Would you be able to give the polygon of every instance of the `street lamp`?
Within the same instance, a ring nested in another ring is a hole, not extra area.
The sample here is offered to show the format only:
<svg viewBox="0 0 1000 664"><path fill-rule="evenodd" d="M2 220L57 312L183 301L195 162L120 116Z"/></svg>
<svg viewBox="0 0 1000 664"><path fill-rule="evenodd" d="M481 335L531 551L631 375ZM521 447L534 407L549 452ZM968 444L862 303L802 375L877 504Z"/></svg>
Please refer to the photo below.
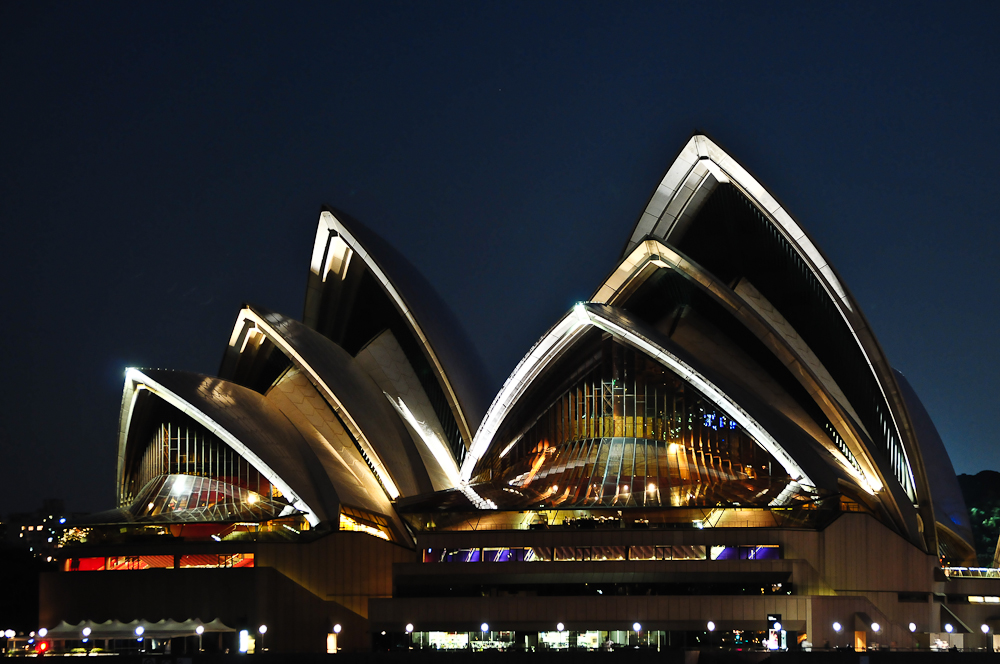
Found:
<svg viewBox="0 0 1000 664"><path fill-rule="evenodd" d="M564 631L564 624L561 622L557 624L557 631L561 632Z"/></svg>
<svg viewBox="0 0 1000 664"><path fill-rule="evenodd" d="M480 625L481 631L481 632L485 633L489 631L489 625L485 622Z"/></svg>
<svg viewBox="0 0 1000 664"><path fill-rule="evenodd" d="M910 622L908 626L910 632L913 633L916 631L917 627L915 623L911 622Z"/></svg>
<svg viewBox="0 0 1000 664"><path fill-rule="evenodd" d="M944 627L946 632L950 634L954 631L954 627L949 623L946 623Z"/></svg>
<svg viewBox="0 0 1000 664"><path fill-rule="evenodd" d="M89 637L93 630L89 627L84 627L81 633L85 637Z"/></svg>
<svg viewBox="0 0 1000 664"><path fill-rule="evenodd" d="M137 637L141 637L144 633L144 627L140 625L135 628L134 632ZM40 633L41 635L41 631L40 629Z"/></svg>
<svg viewBox="0 0 1000 664"><path fill-rule="evenodd" d="M203 625L199 625L194 629L199 638L199 647L198 649L200 653L203 650L202 645L202 637L204 633L205 629Z"/></svg>
<svg viewBox="0 0 1000 664"><path fill-rule="evenodd" d="M267 631L267 625L263 624L259 626L258 631L261 636L261 651L267 650L264 646L264 636Z"/></svg>
<svg viewBox="0 0 1000 664"><path fill-rule="evenodd" d="M47 634L47 629L45 628L40 628L38 631L38 636L42 638L44 638Z"/></svg>
<svg viewBox="0 0 1000 664"><path fill-rule="evenodd" d="M405 631L409 634L413 632L414 628L414 627L412 623L408 623L405 627Z"/></svg>
<svg viewBox="0 0 1000 664"><path fill-rule="evenodd" d="M878 633L880 630L880 626L877 622L873 622L871 626L873 631L873 632Z"/></svg>
<svg viewBox="0 0 1000 664"><path fill-rule="evenodd" d="M984 634L988 634L990 630L990 627L986 624L982 624L980 628L981 630Z"/></svg>
<svg viewBox="0 0 1000 664"><path fill-rule="evenodd" d="M708 621L707 626L707 628L709 632L713 632L715 630L716 626L714 622L712 621Z"/></svg>
<svg viewBox="0 0 1000 664"><path fill-rule="evenodd" d="M333 628L334 632L334 633L339 634L342 630L342 626L339 624L335 624Z"/></svg>
<svg viewBox="0 0 1000 664"><path fill-rule="evenodd" d="M842 630L842 625L838 622L835 621L832 626L835 632L839 634Z"/></svg>

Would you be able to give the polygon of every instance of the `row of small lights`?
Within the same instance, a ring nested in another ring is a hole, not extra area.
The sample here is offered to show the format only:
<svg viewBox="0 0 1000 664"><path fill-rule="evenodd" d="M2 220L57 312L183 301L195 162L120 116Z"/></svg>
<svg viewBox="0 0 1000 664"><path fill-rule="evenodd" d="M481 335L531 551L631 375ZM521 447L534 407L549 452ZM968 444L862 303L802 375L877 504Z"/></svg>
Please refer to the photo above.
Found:
<svg viewBox="0 0 1000 664"><path fill-rule="evenodd" d="M490 631L488 623L483 622L480 626L480 632L488 632ZM633 631L637 632L637 633L642 631L641 623L635 622L632 626ZM414 626L411 622L404 627L407 634L414 632ZM716 627L715 623L710 620L707 624L708 631L714 631ZM565 625L561 622L556 625L557 632L561 632L565 630ZM776 624L776 628L780 630L780 623ZM334 630L339 632L338 629L339 625L337 625ZM382 635L386 634L383 630Z"/></svg>
<svg viewBox="0 0 1000 664"><path fill-rule="evenodd" d="M145 631L144 627L140 625L135 628L134 633L141 641ZM92 632L91 627L85 627L81 632L86 642ZM835 632L840 633L843 629L842 623L834 622L832 626ZM2 635L9 639L14 638L15 634L14 630L8 629ZM708 621L706 625L708 631L714 631L716 627L715 621ZM638 633L642 631L641 623L635 622L632 626L632 630ZM881 625L873 621L871 628L873 632L878 633L881 629ZM490 632L489 625L485 622L480 625L480 632ZM947 623L943 626L946 632L953 633L954 629L953 624ZM404 627L407 634L412 633L415 627L411 622ZM40 638L45 638L48 632L46 628L42 628L37 631ZM200 636L205 632L204 626L198 625L195 630L196 634ZM267 631L267 626L262 624L257 631L263 636ZM982 624L980 629L985 634L990 632L990 627L986 624ZM334 633L340 634L342 628L340 623L333 626ZM565 631L565 625L561 622L556 625L557 632ZM910 632L916 632L917 626L912 621L908 626ZM777 621L774 625L774 630L781 630L781 624ZM32 637L36 634L31 632Z"/></svg>
<svg viewBox="0 0 1000 664"><path fill-rule="evenodd" d="M838 622L834 622L832 626L834 630L838 633L842 632L843 626ZM950 634L954 632L954 626L947 622L944 626L945 631ZM873 622L871 626L872 631L876 633L880 631L881 627L879 623ZM910 622L907 627L911 633L916 632L918 626L914 623ZM982 633L986 634L990 632L990 627L986 624L982 624L980 627Z"/></svg>
<svg viewBox="0 0 1000 664"><path fill-rule="evenodd" d="M832 624L833 629L838 633L842 632L843 626L838 621ZM871 627L873 632L878 633L881 629L881 625L876 622L872 622ZM717 625L712 621L708 621L706 625L708 631L715 631ZM954 633L954 626L947 622L944 626L945 631L949 633ZM405 627L406 634L414 632L414 624L408 623ZM641 623L635 622L632 626L633 631L638 632L642 631ZM480 626L480 632L489 632L489 624L484 622ZM990 627L986 624L981 624L980 630L985 634L990 632ZM565 630L565 625L561 622L556 625L557 632L561 632ZM916 632L917 628L916 624L911 622L908 626L910 632ZM774 630L781 630L782 626L780 622L774 622ZM340 625L336 625L334 629L338 634Z"/></svg>

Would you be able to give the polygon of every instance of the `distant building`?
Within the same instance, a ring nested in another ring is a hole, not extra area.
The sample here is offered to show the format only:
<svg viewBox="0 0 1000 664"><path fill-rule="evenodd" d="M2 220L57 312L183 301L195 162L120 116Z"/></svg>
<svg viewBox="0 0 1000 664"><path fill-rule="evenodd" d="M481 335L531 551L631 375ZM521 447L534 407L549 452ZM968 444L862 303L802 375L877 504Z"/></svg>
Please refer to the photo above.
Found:
<svg viewBox="0 0 1000 664"><path fill-rule="evenodd" d="M387 648L565 648L743 646L797 647L801 641L857 646L946 642L977 645L991 628L1000 584L961 567L975 560L966 510L945 448L913 389L888 361L855 299L806 231L753 176L706 136L696 135L685 145L653 193L608 277L589 301L575 306L537 341L490 404L477 358L451 315L412 266L383 240L337 210L323 209L313 248L302 322L251 304L240 309L217 377L167 370L129 369L125 378L118 443L117 508L73 523L58 554L64 571L43 577L40 622L68 646L86 623L96 639L114 639L139 626L178 652L195 644L194 625L214 621L207 648L236 647L266 625L266 646L284 651ZM482 259L503 268L485 246Z"/></svg>
<svg viewBox="0 0 1000 664"><path fill-rule="evenodd" d="M32 512L10 513L4 523L4 540L8 546L27 548L37 557L47 558L56 547L66 521L74 516L66 511L63 499L44 499L41 508Z"/></svg>

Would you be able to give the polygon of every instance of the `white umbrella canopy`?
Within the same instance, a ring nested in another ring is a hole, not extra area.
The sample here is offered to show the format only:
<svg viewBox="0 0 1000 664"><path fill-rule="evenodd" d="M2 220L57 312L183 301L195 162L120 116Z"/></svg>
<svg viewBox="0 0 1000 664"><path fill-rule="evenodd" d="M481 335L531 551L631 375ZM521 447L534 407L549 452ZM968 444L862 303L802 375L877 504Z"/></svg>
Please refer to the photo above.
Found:
<svg viewBox="0 0 1000 664"><path fill-rule="evenodd" d="M116 620L101 622L86 620L74 625L63 621L56 626L49 629L46 638L71 640L84 638L83 633L84 628L90 628L89 639L117 639L136 638L136 628L143 627L142 637L146 638L165 639L196 635L196 628L203 625L205 633L222 632L236 632L235 628L229 627L217 619L208 622L197 619L189 619L182 622L169 619L154 621L137 619L129 622L123 622Z"/></svg>

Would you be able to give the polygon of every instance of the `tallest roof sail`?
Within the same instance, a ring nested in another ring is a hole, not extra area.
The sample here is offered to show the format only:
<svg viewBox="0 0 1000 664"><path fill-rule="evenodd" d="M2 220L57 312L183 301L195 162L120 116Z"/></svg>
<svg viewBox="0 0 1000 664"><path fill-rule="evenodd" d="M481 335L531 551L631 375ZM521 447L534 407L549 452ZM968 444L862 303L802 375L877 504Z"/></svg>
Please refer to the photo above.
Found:
<svg viewBox="0 0 1000 664"><path fill-rule="evenodd" d="M644 242L654 241L676 251L689 268L696 268L720 284L717 288L737 297L736 307L753 310L785 348L815 379L806 389L824 392L858 433L865 449L854 448L850 453L868 458L882 479L871 478L874 485L885 484L903 513L915 507L920 515L915 530L924 531L923 522L933 520L923 463L907 409L891 368L864 315L833 267L802 227L758 180L706 135L695 135L689 140L662 179L637 222L624 250L623 260L635 253ZM598 292L608 298L617 287Z"/></svg>

